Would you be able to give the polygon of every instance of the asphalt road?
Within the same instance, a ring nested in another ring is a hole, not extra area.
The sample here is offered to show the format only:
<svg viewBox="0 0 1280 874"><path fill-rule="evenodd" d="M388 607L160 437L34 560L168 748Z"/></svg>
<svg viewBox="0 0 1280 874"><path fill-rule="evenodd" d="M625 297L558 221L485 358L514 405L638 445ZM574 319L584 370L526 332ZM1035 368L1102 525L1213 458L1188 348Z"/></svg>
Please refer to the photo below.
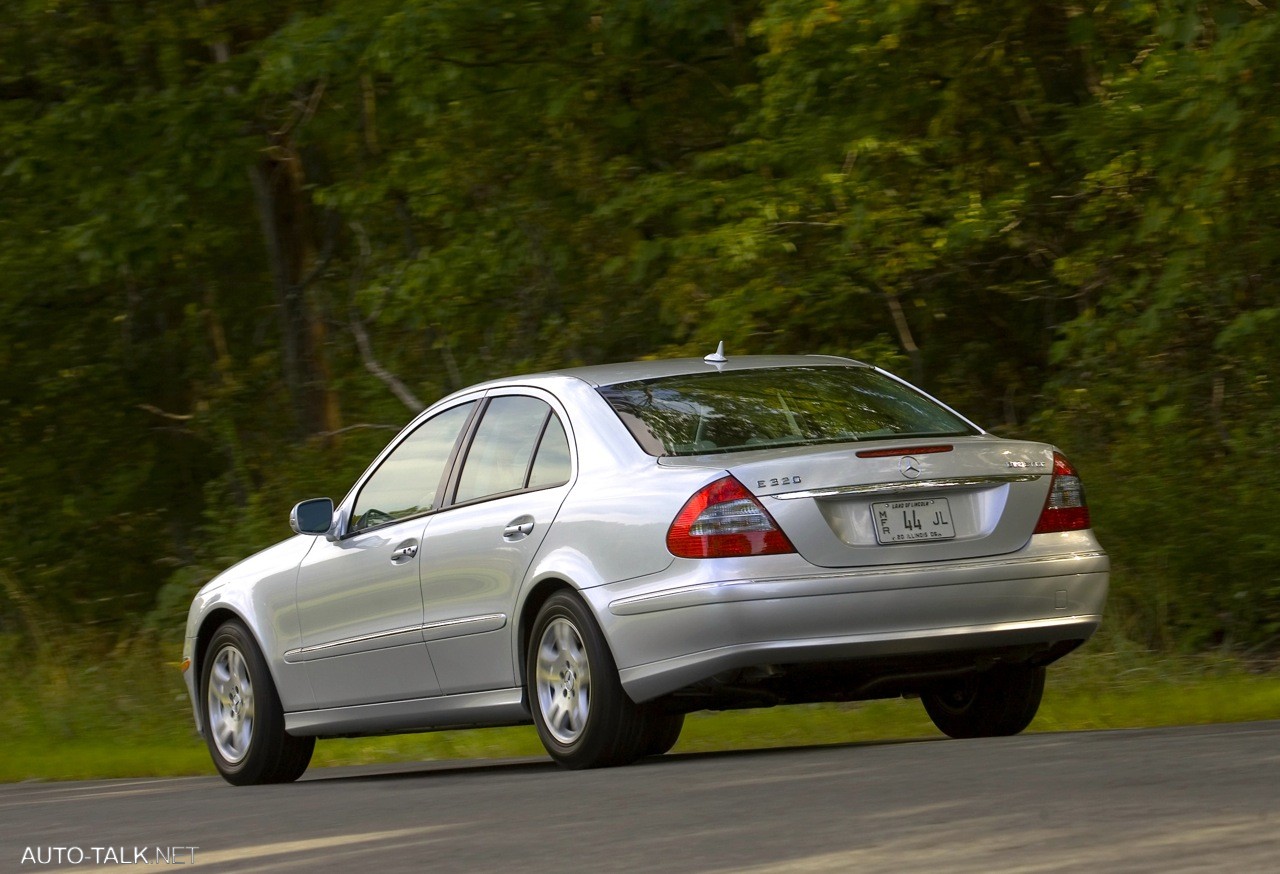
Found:
<svg viewBox="0 0 1280 874"><path fill-rule="evenodd" d="M1007 739L889 743L670 756L621 769L566 773L542 759L315 770L294 785L236 789L216 778L19 784L0 787L0 871L91 870L145 862L148 872L189 865L202 872L433 872L472 871L873 872L1280 871L1280 722L1173 729L1029 735Z"/></svg>

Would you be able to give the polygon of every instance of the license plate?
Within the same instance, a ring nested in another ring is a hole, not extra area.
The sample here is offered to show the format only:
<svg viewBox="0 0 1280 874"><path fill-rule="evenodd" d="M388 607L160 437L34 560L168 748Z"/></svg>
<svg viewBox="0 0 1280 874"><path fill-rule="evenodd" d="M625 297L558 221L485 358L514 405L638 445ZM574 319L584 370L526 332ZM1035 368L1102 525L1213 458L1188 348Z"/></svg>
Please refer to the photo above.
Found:
<svg viewBox="0 0 1280 874"><path fill-rule="evenodd" d="M880 544L894 544L955 539L955 532L947 498L918 499L876 503L872 503L872 514L877 539Z"/></svg>

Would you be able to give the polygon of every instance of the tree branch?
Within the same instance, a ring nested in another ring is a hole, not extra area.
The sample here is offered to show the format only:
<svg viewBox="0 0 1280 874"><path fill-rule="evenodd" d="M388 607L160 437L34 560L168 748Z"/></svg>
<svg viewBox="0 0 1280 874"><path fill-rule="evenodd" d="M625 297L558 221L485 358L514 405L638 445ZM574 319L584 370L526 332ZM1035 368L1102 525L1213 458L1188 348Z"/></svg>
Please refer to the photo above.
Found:
<svg viewBox="0 0 1280 874"><path fill-rule="evenodd" d="M353 312L350 321L351 326L365 368L374 376L385 384L397 398L416 414L426 408L423 402L394 374L381 365L374 356L368 334L363 322L357 314Z"/></svg>
<svg viewBox="0 0 1280 874"><path fill-rule="evenodd" d="M136 405L138 409L149 412L161 417L172 421L187 422L194 419L194 414L180 414L167 412L151 404L144 403Z"/></svg>
<svg viewBox="0 0 1280 874"><path fill-rule="evenodd" d="M402 426L376 423L358 423L346 426L336 430L324 432L318 432L315 436L325 438L336 436L349 432L359 430L382 430L399 431Z"/></svg>

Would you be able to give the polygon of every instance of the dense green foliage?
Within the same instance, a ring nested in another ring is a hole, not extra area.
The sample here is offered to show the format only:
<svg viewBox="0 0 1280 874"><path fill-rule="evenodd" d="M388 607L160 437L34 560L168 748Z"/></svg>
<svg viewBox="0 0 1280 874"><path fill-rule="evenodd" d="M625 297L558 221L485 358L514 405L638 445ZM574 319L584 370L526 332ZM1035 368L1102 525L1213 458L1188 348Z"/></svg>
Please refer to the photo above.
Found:
<svg viewBox="0 0 1280 874"><path fill-rule="evenodd" d="M1100 535L1116 561L1111 621L1145 646L1275 650L1280 642L1280 547L1271 489L1280 461L1280 294L1280 19L1271 0L1076 4L962 0L621 0L606 4L526 0L220 0L12 0L0 28L0 521L10 536L0 558L0 633L40 636L44 621L136 626L142 613L170 634L195 586L222 566L284 535L287 507L303 496L340 495L370 454L420 405L479 378L526 369L691 352L827 352L860 356L907 374L994 431L1054 438L1084 470Z"/></svg>

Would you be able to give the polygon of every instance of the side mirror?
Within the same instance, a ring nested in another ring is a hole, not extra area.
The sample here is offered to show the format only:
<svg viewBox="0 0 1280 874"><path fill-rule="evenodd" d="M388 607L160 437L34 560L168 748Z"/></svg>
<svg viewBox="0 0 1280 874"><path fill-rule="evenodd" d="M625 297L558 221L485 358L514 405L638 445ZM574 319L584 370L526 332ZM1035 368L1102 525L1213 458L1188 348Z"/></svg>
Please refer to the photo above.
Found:
<svg viewBox="0 0 1280 874"><path fill-rule="evenodd" d="M293 507L290 514L290 525L295 534L322 535L328 532L333 523L334 507L332 500L328 498L321 498L300 502Z"/></svg>

